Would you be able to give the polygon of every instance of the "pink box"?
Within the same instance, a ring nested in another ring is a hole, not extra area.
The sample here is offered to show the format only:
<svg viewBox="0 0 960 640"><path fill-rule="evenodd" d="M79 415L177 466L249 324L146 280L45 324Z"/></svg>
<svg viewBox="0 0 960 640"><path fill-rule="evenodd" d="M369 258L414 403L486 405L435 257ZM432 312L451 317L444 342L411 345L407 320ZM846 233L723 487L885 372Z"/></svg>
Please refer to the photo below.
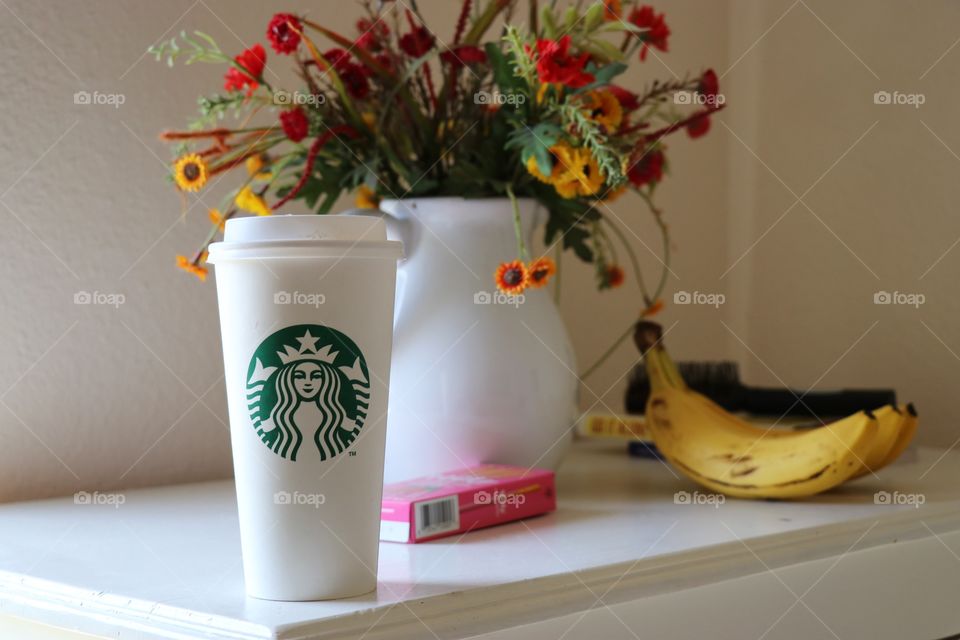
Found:
<svg viewBox="0 0 960 640"><path fill-rule="evenodd" d="M384 486L381 516L381 541L417 543L517 520L554 511L556 507L554 472L548 470L488 464Z"/></svg>

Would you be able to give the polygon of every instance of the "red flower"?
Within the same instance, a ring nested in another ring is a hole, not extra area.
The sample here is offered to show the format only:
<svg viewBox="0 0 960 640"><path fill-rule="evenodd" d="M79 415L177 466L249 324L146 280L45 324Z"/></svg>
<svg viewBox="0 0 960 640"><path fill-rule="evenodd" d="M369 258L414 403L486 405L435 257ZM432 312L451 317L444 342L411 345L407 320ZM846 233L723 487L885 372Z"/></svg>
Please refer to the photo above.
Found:
<svg viewBox="0 0 960 640"><path fill-rule="evenodd" d="M604 286L611 288L616 288L622 285L625 279L625 274L623 269L618 265L609 265L604 272Z"/></svg>
<svg viewBox="0 0 960 640"><path fill-rule="evenodd" d="M262 76L266 58L265 50L259 43L243 52L235 58L235 62L247 72L247 74L235 67L231 67L225 75L224 87L226 91L239 91L246 87L248 96L259 86L258 79Z"/></svg>
<svg viewBox="0 0 960 640"><path fill-rule="evenodd" d="M356 24L357 30L361 34L356 41L356 45L361 48L370 51L378 51L382 48L381 43L389 34L390 30L388 26L384 21L380 19L373 21L361 18Z"/></svg>
<svg viewBox="0 0 960 640"><path fill-rule="evenodd" d="M338 70L339 75L345 86L349 94L353 97L359 99L364 99L369 95L370 87L365 68L357 64L347 62L342 70Z"/></svg>
<svg viewBox="0 0 960 640"><path fill-rule="evenodd" d="M375 59L379 65L388 71L392 71L394 65L393 60L389 54L384 53L380 53L375 56Z"/></svg>
<svg viewBox="0 0 960 640"><path fill-rule="evenodd" d="M628 19L633 25L647 30L637 35L643 44L640 53L640 61L645 60L648 49L654 47L664 52L668 52L668 44L667 40L671 32L664 20L665 15L662 13L658 15L650 5L644 5L632 11Z"/></svg>
<svg viewBox="0 0 960 640"><path fill-rule="evenodd" d="M713 69L706 69L698 84L697 92L708 98L714 98L719 92L719 81L717 75Z"/></svg>
<svg viewBox="0 0 960 640"><path fill-rule="evenodd" d="M302 25L297 17L292 14L282 13L278 13L273 16L269 23L266 35L272 46L275 51L280 54L289 54L296 50L301 39L299 31L302 31Z"/></svg>
<svg viewBox="0 0 960 640"><path fill-rule="evenodd" d="M584 67L589 59L589 53L583 53L579 56L572 56L568 54L571 38L567 34L558 41L541 39L537 41L537 70L540 81L546 83L559 83L571 88L579 88L591 83L595 79L593 75L584 71Z"/></svg>
<svg viewBox="0 0 960 640"><path fill-rule="evenodd" d="M635 111L639 106L639 99L637 94L617 85L610 85L605 88L616 97L624 111Z"/></svg>
<svg viewBox="0 0 960 640"><path fill-rule="evenodd" d="M435 39L431 33L426 28L421 26L406 34L400 38L399 46L408 56L416 58L421 57L434 47Z"/></svg>
<svg viewBox="0 0 960 640"><path fill-rule="evenodd" d="M686 128L689 136L694 139L698 138L706 134L709 130L711 125L709 115L706 113L697 117L692 120L687 124Z"/></svg>
<svg viewBox="0 0 960 640"><path fill-rule="evenodd" d="M655 184L662 180L665 156L660 148L647 152L637 160L630 168L628 172L628 177L631 183L638 188L648 184Z"/></svg>
<svg viewBox="0 0 960 640"><path fill-rule="evenodd" d="M294 142L299 142L308 136L309 128L309 122L302 108L296 107L291 109L281 112L279 116L282 129L289 139Z"/></svg>
<svg viewBox="0 0 960 640"><path fill-rule="evenodd" d="M342 48L332 48L322 54L324 59L331 64L331 65L338 73L343 71L347 66L351 64L350 59L350 54Z"/></svg>
<svg viewBox="0 0 960 640"><path fill-rule="evenodd" d="M441 60L455 70L467 65L484 64L487 60L486 53L480 48L473 46L465 45L444 52L440 54Z"/></svg>

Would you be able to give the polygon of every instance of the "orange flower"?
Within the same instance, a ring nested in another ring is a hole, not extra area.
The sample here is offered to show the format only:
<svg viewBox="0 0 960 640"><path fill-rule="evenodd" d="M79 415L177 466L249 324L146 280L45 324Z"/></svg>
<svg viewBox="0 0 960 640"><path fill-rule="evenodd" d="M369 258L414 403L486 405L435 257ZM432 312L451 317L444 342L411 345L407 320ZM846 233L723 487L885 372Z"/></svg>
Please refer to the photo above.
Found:
<svg viewBox="0 0 960 640"><path fill-rule="evenodd" d="M641 312L641 318L651 317L657 314L664 308L664 304L662 300L658 300Z"/></svg>
<svg viewBox="0 0 960 640"><path fill-rule="evenodd" d="M613 264L607 267L604 274L605 282L606 287L617 288L623 284L625 277L623 269L618 265Z"/></svg>
<svg viewBox="0 0 960 640"><path fill-rule="evenodd" d="M605 15L604 17L606 21L612 21L620 19L622 14L622 0L604 0Z"/></svg>
<svg viewBox="0 0 960 640"><path fill-rule="evenodd" d="M224 231L225 220L223 216L218 209L212 208L208 210L208 217L211 223L218 226L220 232Z"/></svg>
<svg viewBox="0 0 960 640"><path fill-rule="evenodd" d="M542 257L530 263L528 268L529 280L529 286L535 288L540 288L546 285L552 275L556 273L556 265L554 261L547 257Z"/></svg>
<svg viewBox="0 0 960 640"><path fill-rule="evenodd" d="M185 271L194 275L202 281L205 281L208 273L208 269L191 261L183 255L177 255L176 258L177 267ZM201 255L201 260L205 259L205 252L203 257Z"/></svg>
<svg viewBox="0 0 960 640"><path fill-rule="evenodd" d="M529 284L529 274L523 262L517 260L513 260L515 261L502 263L495 272L495 280L497 288L502 292L509 295L521 294Z"/></svg>

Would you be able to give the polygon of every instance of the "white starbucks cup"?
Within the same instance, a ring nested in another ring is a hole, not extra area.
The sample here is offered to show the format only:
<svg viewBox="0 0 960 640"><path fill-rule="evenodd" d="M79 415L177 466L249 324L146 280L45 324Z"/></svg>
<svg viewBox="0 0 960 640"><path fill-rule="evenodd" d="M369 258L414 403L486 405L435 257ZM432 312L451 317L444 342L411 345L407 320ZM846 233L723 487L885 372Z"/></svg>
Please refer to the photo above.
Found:
<svg viewBox="0 0 960 640"><path fill-rule="evenodd" d="M224 240L209 247L209 262L215 264L246 591L250 596L272 600L303 601L350 597L375 590L397 260L402 256L402 243L387 240L384 221L370 217L295 215L231 219L226 225Z"/></svg>

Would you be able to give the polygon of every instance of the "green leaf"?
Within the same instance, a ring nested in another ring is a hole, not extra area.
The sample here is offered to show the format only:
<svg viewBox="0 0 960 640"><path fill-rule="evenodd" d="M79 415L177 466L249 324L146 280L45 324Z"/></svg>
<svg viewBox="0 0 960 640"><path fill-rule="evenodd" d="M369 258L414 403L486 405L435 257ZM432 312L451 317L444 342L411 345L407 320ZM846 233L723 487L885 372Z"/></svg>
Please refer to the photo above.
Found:
<svg viewBox="0 0 960 640"><path fill-rule="evenodd" d="M522 79L517 76L514 72L514 60L512 54L505 54L494 42L490 42L485 45L485 50L493 72L494 80L502 93L526 93L526 86Z"/></svg>
<svg viewBox="0 0 960 640"><path fill-rule="evenodd" d="M531 156L536 156L538 168L542 174L549 175L552 171L552 161L549 148L555 144L564 131L557 124L543 122L531 127L524 127L513 132L505 145L506 149L521 149L521 160L525 165Z"/></svg>
<svg viewBox="0 0 960 640"><path fill-rule="evenodd" d="M594 76L594 82L578 90L577 93L589 91L608 84L617 76L623 73L628 68L626 64L618 62L614 62L599 68L595 67L592 62L586 66L586 71Z"/></svg>

